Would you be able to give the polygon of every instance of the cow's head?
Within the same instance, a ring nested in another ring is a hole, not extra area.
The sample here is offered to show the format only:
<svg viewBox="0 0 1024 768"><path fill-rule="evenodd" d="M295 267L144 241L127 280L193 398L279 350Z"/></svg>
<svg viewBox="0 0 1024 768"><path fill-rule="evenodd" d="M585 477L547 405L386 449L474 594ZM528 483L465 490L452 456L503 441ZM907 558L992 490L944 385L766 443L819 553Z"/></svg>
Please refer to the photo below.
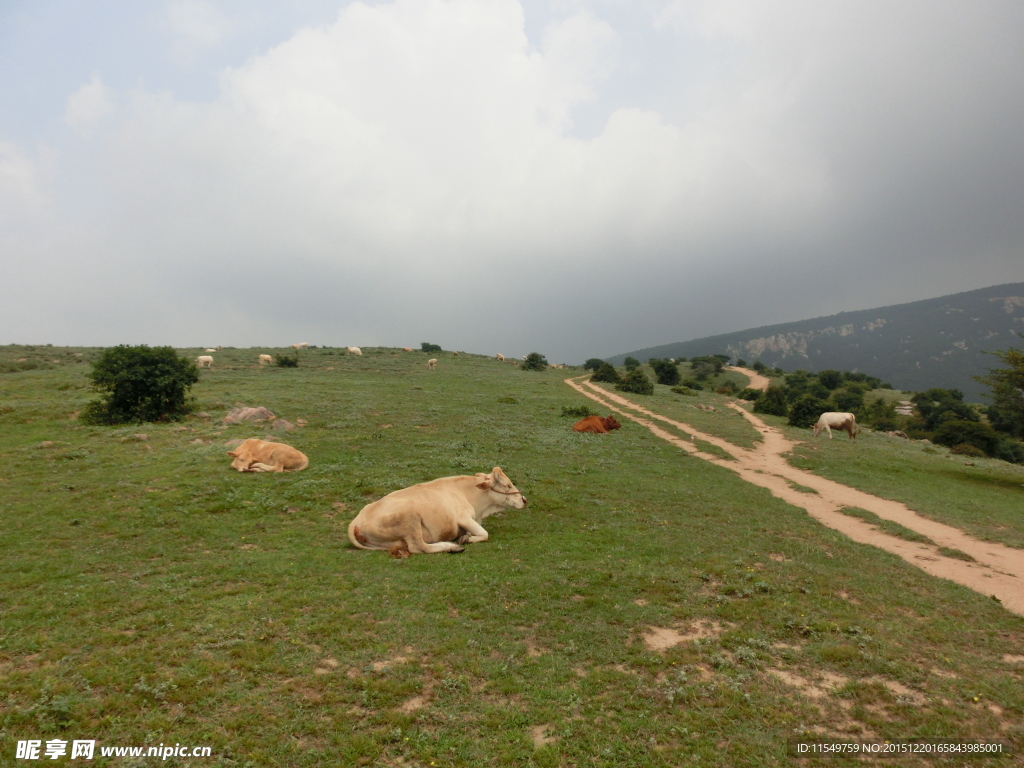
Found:
<svg viewBox="0 0 1024 768"><path fill-rule="evenodd" d="M252 454L244 443L236 448L236 450L228 451L227 455L233 458L231 468L243 472L251 471L250 466L259 461Z"/></svg>
<svg viewBox="0 0 1024 768"><path fill-rule="evenodd" d="M621 429L621 424L612 416L602 418L603 425L605 429L610 431L616 429Z"/></svg>
<svg viewBox="0 0 1024 768"><path fill-rule="evenodd" d="M476 473L476 487L496 495L500 495L504 498L499 502L504 506L516 509L521 509L527 505L526 497L515 487L500 467L494 467L491 473L487 474L481 473Z"/></svg>

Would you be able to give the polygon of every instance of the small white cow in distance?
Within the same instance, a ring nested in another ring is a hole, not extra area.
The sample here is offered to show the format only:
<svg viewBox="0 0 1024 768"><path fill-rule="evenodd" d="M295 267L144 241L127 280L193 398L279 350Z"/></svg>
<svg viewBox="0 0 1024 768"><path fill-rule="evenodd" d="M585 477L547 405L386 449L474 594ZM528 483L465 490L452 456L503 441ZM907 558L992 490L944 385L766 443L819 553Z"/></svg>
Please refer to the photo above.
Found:
<svg viewBox="0 0 1024 768"><path fill-rule="evenodd" d="M252 438L246 440L227 454L233 459L231 467L241 472L282 472L299 471L305 469L309 463L308 458L294 447L282 443L270 442Z"/></svg>
<svg viewBox="0 0 1024 768"><path fill-rule="evenodd" d="M301 343L292 344L290 348L297 349L303 349L308 348L309 344L305 342Z"/></svg>
<svg viewBox="0 0 1024 768"><path fill-rule="evenodd" d="M218 351L216 348L206 348L204 351L208 353L210 353Z"/></svg>
<svg viewBox="0 0 1024 768"><path fill-rule="evenodd" d="M429 360L428 360L426 365L428 369L435 369L437 364L437 359L431 359Z"/></svg>
<svg viewBox="0 0 1024 768"><path fill-rule="evenodd" d="M505 359L504 355L500 353L499 352L496 356L496 360L500 361L504 361Z"/></svg>
<svg viewBox="0 0 1024 768"><path fill-rule="evenodd" d="M198 368L212 368L213 361L213 357L208 355L201 355L196 358L195 362Z"/></svg>
<svg viewBox="0 0 1024 768"><path fill-rule="evenodd" d="M478 473L473 476L444 477L395 491L380 499L365 506L350 524L348 530L349 539L356 548L371 550L388 550L393 557L404 558L413 553L463 552L465 543L488 541L489 533L479 524L483 519L499 511L524 508L528 502L499 467L494 467L490 474Z"/></svg>
<svg viewBox="0 0 1024 768"><path fill-rule="evenodd" d="M827 430L830 441L832 438L832 429L842 430L846 431L850 439L855 440L855 436L859 429L854 414L850 413L834 412L826 412L821 415L818 421L813 427L813 433L816 438L822 430Z"/></svg>
<svg viewBox="0 0 1024 768"><path fill-rule="evenodd" d="M351 346L347 348L347 354L353 355L362 356L361 348L357 347Z"/></svg>
<svg viewBox="0 0 1024 768"><path fill-rule="evenodd" d="M273 363L273 356L265 354L260 354L258 360L260 366L265 365Z"/></svg>

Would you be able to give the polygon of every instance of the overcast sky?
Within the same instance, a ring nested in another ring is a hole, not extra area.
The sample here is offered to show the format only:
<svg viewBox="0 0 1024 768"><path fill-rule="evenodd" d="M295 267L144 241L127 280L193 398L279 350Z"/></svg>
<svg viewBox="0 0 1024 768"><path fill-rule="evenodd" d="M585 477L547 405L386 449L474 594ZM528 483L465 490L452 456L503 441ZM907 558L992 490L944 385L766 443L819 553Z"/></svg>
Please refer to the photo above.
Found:
<svg viewBox="0 0 1024 768"><path fill-rule="evenodd" d="M658 0L397 0L386 2L206 0L138 1L0 0L0 343L231 345L420 345L520 356L535 349L566 363L761 325L926 298L1024 278L1024 2L968 2L753 2Z"/></svg>

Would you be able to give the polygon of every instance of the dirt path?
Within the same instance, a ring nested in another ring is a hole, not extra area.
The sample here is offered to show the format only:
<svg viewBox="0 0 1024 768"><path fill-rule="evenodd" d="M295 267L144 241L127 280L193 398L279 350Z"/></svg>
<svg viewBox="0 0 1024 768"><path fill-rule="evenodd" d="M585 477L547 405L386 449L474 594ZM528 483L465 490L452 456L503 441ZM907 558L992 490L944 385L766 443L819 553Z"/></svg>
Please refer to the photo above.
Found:
<svg viewBox="0 0 1024 768"><path fill-rule="evenodd" d="M813 518L856 541L883 549L896 555L934 576L951 580L987 596L996 596L1006 609L1024 616L1024 551L976 539L953 527L922 517L902 503L880 498L791 466L783 457L795 444L779 430L769 426L737 404L728 403L761 433L763 440L754 449L744 449L715 436L703 433L687 424L669 419L588 382L580 383L579 378L565 380L566 384L615 412L649 429L652 433L697 457L737 473L743 479L768 490L776 497L806 510ZM855 507L869 511L882 518L896 522L931 539L935 545L912 542L884 533L864 520L841 513L843 507ZM725 459L698 449L693 440L701 440L721 449L734 458ZM971 556L976 563L941 555L940 547L958 550ZM684 439L658 426L654 420L669 424L691 438ZM793 484L811 488L814 492L797 491Z"/></svg>
<svg viewBox="0 0 1024 768"><path fill-rule="evenodd" d="M740 367L730 366L726 366L725 370L733 371L741 373L745 375L750 379L749 388L763 391L768 389L770 382L768 378L761 375L751 369Z"/></svg>

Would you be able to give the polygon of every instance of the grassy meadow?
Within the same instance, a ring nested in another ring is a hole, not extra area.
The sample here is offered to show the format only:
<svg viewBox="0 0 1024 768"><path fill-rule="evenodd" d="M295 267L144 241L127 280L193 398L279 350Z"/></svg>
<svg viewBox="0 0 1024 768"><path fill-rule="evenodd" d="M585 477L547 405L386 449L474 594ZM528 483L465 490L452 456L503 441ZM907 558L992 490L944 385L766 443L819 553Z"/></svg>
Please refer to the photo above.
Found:
<svg viewBox="0 0 1024 768"><path fill-rule="evenodd" d="M793 764L786 741L795 737L1007 739L1024 749L1024 621L983 595L927 575L890 554L852 542L728 471L684 454L632 422L610 435L576 435L561 408L592 403L561 382L582 369L529 372L484 357L364 348L363 358L332 349L302 350L298 369L255 366L260 349L223 351L193 390L198 413L181 422L111 428L81 425L74 416L93 396L85 376L96 349L0 346L0 765L13 764L18 739L96 739L99 745L210 745L212 758L170 758L167 766L779 766ZM855 443L821 438L797 449L794 464L907 504L982 537L1024 547L1024 472L1002 462L951 457L945 451L866 432ZM392 558L349 546L346 525L365 503L401 487L442 476L486 471L500 465L529 499L527 508L487 518L491 540L460 554ZM681 397L658 385L655 395L630 399L744 446L758 435L715 394ZM296 474L241 474L230 470L225 442L271 434L309 455L310 467ZM235 403L266 406L281 418L308 424L288 434L263 425L221 426L221 419ZM95 766L152 765L155 759L100 758ZM896 760L881 765L961 765L964 760ZM693 636L659 651L649 640ZM1008 765L1010 760L973 759L971 765ZM695 402L717 405L715 414L691 408Z"/></svg>

